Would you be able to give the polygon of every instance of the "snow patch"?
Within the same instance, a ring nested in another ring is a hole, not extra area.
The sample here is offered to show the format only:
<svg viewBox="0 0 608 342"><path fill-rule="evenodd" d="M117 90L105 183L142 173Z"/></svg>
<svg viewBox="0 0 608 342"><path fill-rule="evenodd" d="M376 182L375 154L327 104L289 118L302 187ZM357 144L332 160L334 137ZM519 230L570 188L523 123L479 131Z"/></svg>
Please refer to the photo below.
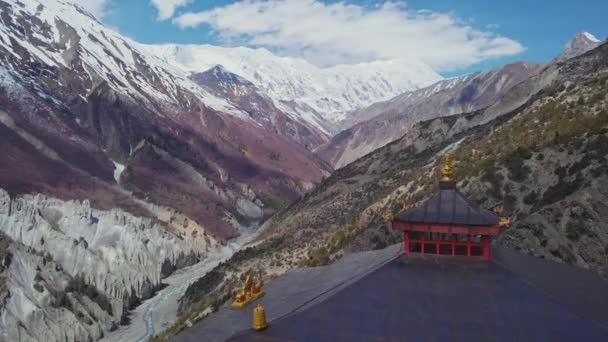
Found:
<svg viewBox="0 0 608 342"><path fill-rule="evenodd" d="M113 172L114 178L117 184L120 184L120 177L122 173L125 169L125 165L119 163L113 160L112 161L115 166L114 173Z"/></svg>
<svg viewBox="0 0 608 342"><path fill-rule="evenodd" d="M588 32L583 32L583 34L586 38L592 42L597 43L598 43L601 41L592 34Z"/></svg>

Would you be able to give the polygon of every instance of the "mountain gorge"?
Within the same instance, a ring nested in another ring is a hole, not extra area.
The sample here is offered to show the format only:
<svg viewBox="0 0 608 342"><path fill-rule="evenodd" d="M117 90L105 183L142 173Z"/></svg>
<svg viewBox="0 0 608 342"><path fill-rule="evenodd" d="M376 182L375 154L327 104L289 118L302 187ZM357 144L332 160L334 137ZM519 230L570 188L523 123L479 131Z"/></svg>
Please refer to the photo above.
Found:
<svg viewBox="0 0 608 342"><path fill-rule="evenodd" d="M587 33L579 33L556 59L544 64L521 62L445 80L425 63L397 59L322 68L298 58L280 57L263 48L229 48L206 45L140 44L109 28L72 0L0 0L0 275L0 341L74 341L146 339L169 327L159 340L176 333L215 310L232 296L244 273L253 271L268 282L292 268L327 265L349 252L382 248L401 239L381 220L382 215L423 199L433 190L439 165L449 153L455 159L460 189L486 207L500 207L515 223L495 242L608 275L608 176L606 172L608 137L608 45ZM160 300L172 301L161 314L172 318L158 324L151 316ZM195 264L209 267L181 270ZM251 238L246 248L236 251Z"/></svg>
<svg viewBox="0 0 608 342"><path fill-rule="evenodd" d="M301 61L280 58L260 50L245 50L250 67L265 72L263 77L245 73L251 81L218 64L230 64L232 54L242 49L225 50L221 56L208 49L208 67L193 69L169 62L166 55L155 53L167 47L143 45L133 41L104 26L100 21L72 1L0 0L0 144L0 229L3 261L0 275L2 340L96 340L128 322L130 309L163 288L163 279L184 266L226 259L235 250L226 243L239 236L250 234L262 222L312 188L331 173L332 167L310 151L324 143L346 112L435 81L440 77L424 64L412 67L395 76L403 65L389 62L324 70ZM319 97L330 90L342 99L335 103ZM280 60L274 70L268 69Z"/></svg>

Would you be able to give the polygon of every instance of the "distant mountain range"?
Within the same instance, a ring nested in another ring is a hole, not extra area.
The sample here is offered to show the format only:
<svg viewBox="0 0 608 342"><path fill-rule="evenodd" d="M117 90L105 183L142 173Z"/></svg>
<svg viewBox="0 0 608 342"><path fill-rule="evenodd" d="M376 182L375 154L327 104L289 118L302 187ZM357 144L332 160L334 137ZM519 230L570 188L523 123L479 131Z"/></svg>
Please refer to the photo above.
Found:
<svg viewBox="0 0 608 342"><path fill-rule="evenodd" d="M236 48L226 48L207 45L150 45L141 47L185 72L196 73L221 65L223 69L240 76L256 85L260 92L272 99L276 107L288 114L297 120L301 120L329 135L335 133L341 123L350 121L349 112L365 107L379 101L387 100L394 96L431 84L443 78L424 63L402 60L391 60L351 65L340 65L328 68L320 68L301 59L282 57L277 56L264 49Z"/></svg>
<svg viewBox="0 0 608 342"><path fill-rule="evenodd" d="M427 87L399 95L389 100L375 103L368 107L356 110L349 114L349 120L344 122L345 129L336 135L326 144L317 149L316 153L332 164L335 168L339 168L405 135L412 126L419 122L437 117L477 111L489 107L508 93L511 88L538 73L544 65L536 63L518 62L490 70L439 81ZM556 63L582 54L598 46L601 42L588 32L580 32L566 44L564 51L549 64Z"/></svg>

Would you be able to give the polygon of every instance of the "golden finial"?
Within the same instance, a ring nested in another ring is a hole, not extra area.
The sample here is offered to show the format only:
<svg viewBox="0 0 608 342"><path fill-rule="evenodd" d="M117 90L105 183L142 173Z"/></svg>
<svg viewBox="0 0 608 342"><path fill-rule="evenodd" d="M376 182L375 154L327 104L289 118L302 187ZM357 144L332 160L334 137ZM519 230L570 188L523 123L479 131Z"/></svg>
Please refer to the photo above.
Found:
<svg viewBox="0 0 608 342"><path fill-rule="evenodd" d="M390 212L386 212L383 216L384 220L387 222L392 222L394 218L393 214Z"/></svg>
<svg viewBox="0 0 608 342"><path fill-rule="evenodd" d="M407 210L411 208L411 206L408 202L404 201L403 203L402 210Z"/></svg>
<svg viewBox="0 0 608 342"><path fill-rule="evenodd" d="M454 180L453 169L453 163L451 157L448 155L442 170L443 176L443 177L442 181L449 182Z"/></svg>
<svg viewBox="0 0 608 342"><path fill-rule="evenodd" d="M255 308L254 307L252 325L253 329L257 330L261 330L266 329L268 325L266 319L265 311L261 304L257 304Z"/></svg>
<svg viewBox="0 0 608 342"><path fill-rule="evenodd" d="M510 226L512 222L512 219L509 217L501 217L501 218L498 225L502 228L505 228Z"/></svg>

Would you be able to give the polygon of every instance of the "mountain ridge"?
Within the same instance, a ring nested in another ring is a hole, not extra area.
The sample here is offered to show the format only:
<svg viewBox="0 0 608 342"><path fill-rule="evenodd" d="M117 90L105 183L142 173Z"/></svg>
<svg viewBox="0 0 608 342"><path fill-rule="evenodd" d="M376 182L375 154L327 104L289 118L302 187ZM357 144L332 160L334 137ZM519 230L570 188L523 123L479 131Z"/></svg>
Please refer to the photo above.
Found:
<svg viewBox="0 0 608 342"><path fill-rule="evenodd" d="M325 144L317 148L315 152L335 167L339 168L404 135L413 124L433 117L444 116L473 111L488 107L501 98L510 88L534 75L543 68L580 55L599 46L600 41L586 31L575 35L566 45L563 52L553 60L543 64L527 62L516 62L488 70L439 81L427 87L399 95L389 100L373 104L368 107L350 113L352 119L349 125L345 125L343 130Z"/></svg>
<svg viewBox="0 0 608 342"><path fill-rule="evenodd" d="M405 91L416 89L442 78L430 68L422 63L411 61L381 61L351 65L341 65L325 68L320 68L301 59L277 56L264 49L252 49L243 47L227 48L208 45L184 45L167 44L163 45L141 45L169 63L190 73L204 72L218 64L253 83L272 99L277 107L297 118L301 118L327 134L334 132L341 121L348 120L348 112L401 93Z"/></svg>

